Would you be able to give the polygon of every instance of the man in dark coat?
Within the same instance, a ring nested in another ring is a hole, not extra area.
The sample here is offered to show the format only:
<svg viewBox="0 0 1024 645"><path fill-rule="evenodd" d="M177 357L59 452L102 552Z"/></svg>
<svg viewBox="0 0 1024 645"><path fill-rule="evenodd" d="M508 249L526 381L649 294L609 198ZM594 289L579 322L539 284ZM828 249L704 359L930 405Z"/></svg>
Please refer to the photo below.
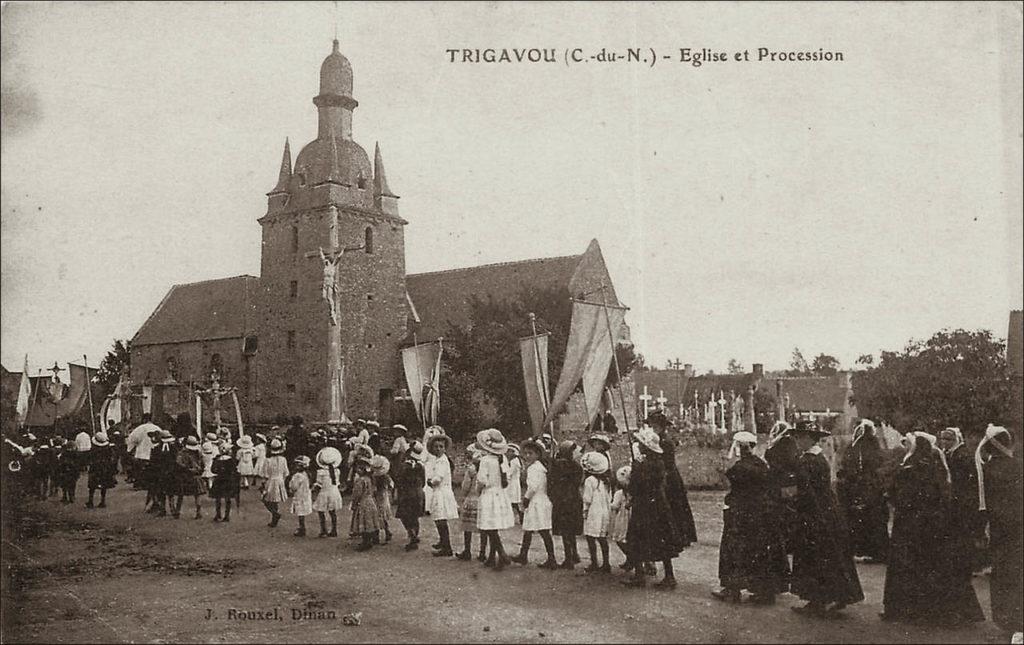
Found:
<svg viewBox="0 0 1024 645"><path fill-rule="evenodd" d="M719 554L719 577L722 589L711 594L716 598L728 602L740 602L743 589L753 592L752 601L759 604L773 604L776 594L788 591L789 565L779 527L773 516L772 487L767 463L752 453L757 441L756 435L748 432L739 432L735 434L730 454L740 458L725 472L731 487L725 499L723 530Z"/></svg>
<svg viewBox="0 0 1024 645"><path fill-rule="evenodd" d="M579 447L575 442L567 440L560 443L556 455L552 461L548 476L548 494L552 504L552 533L562 537L565 558L560 567L564 569L573 569L575 564L579 562L576 538L583 533L582 493L583 473L582 467L577 463Z"/></svg>
<svg viewBox="0 0 1024 645"><path fill-rule="evenodd" d="M845 451L838 472L837 491L850 532L849 537L854 556L866 556L871 563L882 563L886 561L889 541L888 529L889 509L885 496L885 487L882 474L885 457L876 434L874 425L864 421L855 429L852 445Z"/></svg>
<svg viewBox="0 0 1024 645"><path fill-rule="evenodd" d="M797 526L794 537L794 553L791 592L807 602L804 607L793 607L794 611L816 616L831 616L848 605L864 599L859 579L849 545L848 530L843 520L831 482L829 465L822 453L821 440L830 434L811 423L801 423L792 431L798 447L802 451L796 471L797 495L795 499Z"/></svg>
<svg viewBox="0 0 1024 645"><path fill-rule="evenodd" d="M150 465L152 472L152 479L149 484L153 487L154 506L156 515L161 517L166 516L168 497L174 494L176 486L176 475L177 471L176 456L178 447L173 434L167 430L161 430L159 439L159 443L155 445L151 454Z"/></svg>
<svg viewBox="0 0 1024 645"><path fill-rule="evenodd" d="M115 447L110 443L106 433L98 432L92 439L92 447L88 453L88 486L89 496L85 507L94 508L94 493L98 488L100 492L99 508L106 508L105 502L107 489L116 487L116 473L119 456Z"/></svg>
<svg viewBox="0 0 1024 645"><path fill-rule="evenodd" d="M793 536L797 526L796 500L797 488L797 469L799 464L800 452L787 424L777 423L769 437L769 446L765 453L765 459L768 464L771 483L771 503L774 517L784 545L785 552L790 556L793 552Z"/></svg>
<svg viewBox="0 0 1024 645"><path fill-rule="evenodd" d="M632 466L628 489L631 501L631 512L627 533L627 547L631 561L638 563L662 561L664 569L664 579L656 585L662 588L673 588L677 585L671 560L684 549L684 541L677 528L666 492L666 469L658 436L651 428L644 428L635 434L641 454ZM622 583L634 587L644 587L645 583L645 566L635 566L633 579Z"/></svg>
<svg viewBox="0 0 1024 645"><path fill-rule="evenodd" d="M947 470L942 461L942 454L932 446L930 436L922 432L907 434L907 453L896 473L892 496L895 510L889 562L886 572L883 600L884 620L919 621L947 626L982 621L984 617L972 585L969 566L965 572L957 566L955 560L961 557L948 531L950 503L950 488Z"/></svg>
<svg viewBox="0 0 1024 645"><path fill-rule="evenodd" d="M990 425L977 451L978 461L983 462L979 486L979 506L986 510L989 526L992 572L990 580L991 602L993 621L1008 633L1021 632L1024 628L1022 613L1024 570L1024 501L1022 497L1022 467L1020 457L1013 454L1014 439L1005 428Z"/></svg>

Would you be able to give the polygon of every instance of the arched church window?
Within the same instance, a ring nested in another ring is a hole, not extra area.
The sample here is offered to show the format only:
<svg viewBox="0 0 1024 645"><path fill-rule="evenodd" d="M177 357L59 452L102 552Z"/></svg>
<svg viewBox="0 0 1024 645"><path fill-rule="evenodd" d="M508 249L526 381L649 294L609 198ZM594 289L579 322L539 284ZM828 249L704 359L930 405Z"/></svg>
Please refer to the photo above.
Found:
<svg viewBox="0 0 1024 645"><path fill-rule="evenodd" d="M373 230L371 227L367 227L364 232L364 248L366 253L370 254L374 253L374 245Z"/></svg>
<svg viewBox="0 0 1024 645"><path fill-rule="evenodd" d="M306 184L306 179L305 174L300 172L301 173L297 173L298 181L298 185L303 188Z"/></svg>
<svg viewBox="0 0 1024 645"><path fill-rule="evenodd" d="M366 178L361 174L359 174L356 181L358 189L365 189L367 182Z"/></svg>
<svg viewBox="0 0 1024 645"><path fill-rule="evenodd" d="M290 247L292 253L297 253L299 248L299 232L297 226L293 225L290 229Z"/></svg>

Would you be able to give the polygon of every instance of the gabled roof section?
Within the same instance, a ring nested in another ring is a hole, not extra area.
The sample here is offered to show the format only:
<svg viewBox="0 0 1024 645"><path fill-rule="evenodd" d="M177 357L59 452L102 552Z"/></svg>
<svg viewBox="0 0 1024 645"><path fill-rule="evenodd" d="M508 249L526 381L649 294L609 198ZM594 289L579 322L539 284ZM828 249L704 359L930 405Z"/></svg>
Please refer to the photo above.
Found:
<svg viewBox="0 0 1024 645"><path fill-rule="evenodd" d="M445 335L451 323L463 326L470 322L470 304L474 296L483 299L492 297L500 301L515 297L525 286L541 288L563 287L568 290L583 256L573 255L493 264L434 272L407 275L406 281L408 294L422 322L416 330L420 340L431 339Z"/></svg>
<svg viewBox="0 0 1024 645"><path fill-rule="evenodd" d="M796 377L777 379L782 381L782 387L783 397L788 395L790 404L795 410L809 412L822 412L828 410L834 412L842 412L847 404L850 392L846 382L846 373L841 373L835 376L827 377Z"/></svg>
<svg viewBox="0 0 1024 645"><path fill-rule="evenodd" d="M255 330L255 294L259 278L247 275L234 277L183 284L173 286L155 310L132 339L133 346L161 344L243 337Z"/></svg>

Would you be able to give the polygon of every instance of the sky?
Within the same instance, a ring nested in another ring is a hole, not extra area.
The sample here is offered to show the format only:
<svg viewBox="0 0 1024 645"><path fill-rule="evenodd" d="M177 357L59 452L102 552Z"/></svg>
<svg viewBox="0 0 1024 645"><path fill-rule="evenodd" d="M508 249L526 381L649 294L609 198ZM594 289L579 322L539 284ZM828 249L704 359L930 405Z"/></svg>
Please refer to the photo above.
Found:
<svg viewBox="0 0 1024 645"><path fill-rule="evenodd" d="M409 273L583 252L592 237L599 240L639 350L653 366L672 358L722 372L730 358L784 369L795 346L809 358L824 351L850 367L860 355L892 350L944 328L990 329L1005 338L1009 310L1022 304L1021 7L1010 3L689 4L203 3L6 3L2 13L2 196L0 200L0 358L7 369L20 370L27 352L31 370L88 356L95 365L116 338L131 338L173 284L259 272L260 228L267 193L275 184L285 136L295 152L316 136L316 75L336 33L354 70L354 139L370 152L378 141L406 228L406 265ZM677 61L680 48L719 50L842 51L843 63L710 63L697 67ZM446 48L544 47L559 51L557 64L450 64ZM622 63L563 64L562 51L577 47L591 53L642 46L676 58L652 67Z"/></svg>

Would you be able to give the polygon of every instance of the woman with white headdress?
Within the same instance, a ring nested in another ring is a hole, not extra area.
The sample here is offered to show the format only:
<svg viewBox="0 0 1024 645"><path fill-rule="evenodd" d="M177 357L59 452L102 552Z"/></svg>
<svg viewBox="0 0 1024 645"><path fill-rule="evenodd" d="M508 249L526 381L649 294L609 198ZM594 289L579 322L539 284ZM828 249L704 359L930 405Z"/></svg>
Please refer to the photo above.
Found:
<svg viewBox="0 0 1024 645"><path fill-rule="evenodd" d="M979 508L988 514L992 568L990 584L993 621L1008 633L1022 632L1022 598L1022 562L1024 558L1024 522L1022 516L1022 467L1020 459L1014 455L1014 438L1005 427L989 425L976 452L979 487Z"/></svg>
<svg viewBox="0 0 1024 645"><path fill-rule="evenodd" d="M965 444L961 430L956 427L948 427L940 431L938 440L941 448L944 452L951 479L951 499L950 520L948 526L951 538L958 543L956 563L965 577L970 578L974 571L984 568L985 564L984 546L986 542L984 519L979 509L977 472L973 453Z"/></svg>
<svg viewBox="0 0 1024 645"><path fill-rule="evenodd" d="M886 454L882 449L873 422L865 419L855 427L852 444L844 452L837 475L837 493L846 517L853 556L866 557L870 563L881 563L886 561L889 541L888 529L889 507L885 497L884 469Z"/></svg>
<svg viewBox="0 0 1024 645"><path fill-rule="evenodd" d="M739 602L744 588L753 594L752 601L758 604L773 604L776 594L788 591L789 565L777 523L772 521L771 486L768 464L753 453L758 438L752 433L743 431L735 434L729 456L738 459L725 473L730 483L730 490L725 499L723 530L719 555L719 578L723 589L711 593L715 598L728 602Z"/></svg>
<svg viewBox="0 0 1024 645"><path fill-rule="evenodd" d="M948 533L950 490L948 474L941 451L937 450L933 435L922 432L907 433L904 442L907 452L896 475L892 496L894 507L893 529L883 597L883 619L899 621L922 621L934 624L953 625L982 621L984 617L969 578L956 575L952 562L958 555Z"/></svg>

